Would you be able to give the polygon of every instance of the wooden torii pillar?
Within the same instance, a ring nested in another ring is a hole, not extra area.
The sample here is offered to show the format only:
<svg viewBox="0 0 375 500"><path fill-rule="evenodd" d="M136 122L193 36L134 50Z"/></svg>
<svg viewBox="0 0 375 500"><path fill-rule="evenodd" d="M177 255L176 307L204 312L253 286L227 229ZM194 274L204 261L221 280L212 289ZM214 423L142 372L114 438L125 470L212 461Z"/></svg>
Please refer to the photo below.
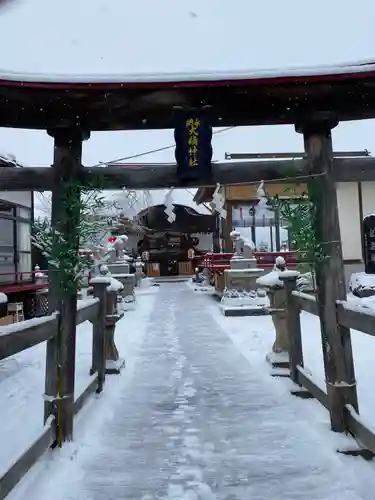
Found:
<svg viewBox="0 0 375 500"><path fill-rule="evenodd" d="M75 372L76 330L77 298L77 290L72 287L68 292L64 291L58 271L48 273L50 277L49 298L49 306L50 312L59 311L59 333L56 339L51 339L47 344L46 371L46 381L45 392L46 396L45 419L57 409L58 440L73 440L74 401ZM78 180L82 171L82 142L89 138L90 134L75 126L56 129L47 132L54 138L54 152L52 198L52 211L51 222L54 229L60 232L63 237L69 244L73 251L78 253L79 247L79 227L80 210L79 203L80 193L77 189L77 183L71 182ZM78 203L69 205L66 201L66 197Z"/></svg>
<svg viewBox="0 0 375 500"><path fill-rule="evenodd" d="M358 412L358 404L351 342L350 329L338 325L336 315L336 300L346 300L346 291L338 211L337 197L334 179L332 144L331 130L338 124L337 118L329 113L323 112L304 117L296 126L296 131L303 134L310 175L317 175L310 182L309 191L311 200L316 208L316 235L326 257L316 266L317 296L321 329L322 343L327 392L329 400L331 425L333 431L345 432L344 408L345 404L351 404Z"/></svg>

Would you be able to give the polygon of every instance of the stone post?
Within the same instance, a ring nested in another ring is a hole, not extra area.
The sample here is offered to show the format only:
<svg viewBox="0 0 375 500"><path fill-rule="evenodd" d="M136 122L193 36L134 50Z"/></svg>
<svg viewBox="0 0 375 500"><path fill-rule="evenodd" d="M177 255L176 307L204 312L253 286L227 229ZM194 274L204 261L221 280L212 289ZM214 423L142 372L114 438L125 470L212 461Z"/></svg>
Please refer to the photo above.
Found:
<svg viewBox="0 0 375 500"><path fill-rule="evenodd" d="M286 314L286 296L285 289L280 287L270 287L268 294L270 301L270 307L272 310L272 319L275 329L276 337L272 347L272 350L274 354L289 353L289 339L287 327Z"/></svg>
<svg viewBox="0 0 375 500"><path fill-rule="evenodd" d="M99 393L103 390L103 386L105 381L106 345L106 324L107 302L107 287L110 282L110 278L102 277L97 277L90 282L94 287L94 296L99 299L100 303L99 311L97 316L93 321L93 335L92 358L92 366L90 374L98 373L98 387L97 392Z"/></svg>
<svg viewBox="0 0 375 500"><path fill-rule="evenodd" d="M121 317L121 316L117 311L117 291L111 290L107 292L106 314L105 333L106 374L119 374L121 369L125 364L124 360L120 360L119 353L114 339L116 324Z"/></svg>

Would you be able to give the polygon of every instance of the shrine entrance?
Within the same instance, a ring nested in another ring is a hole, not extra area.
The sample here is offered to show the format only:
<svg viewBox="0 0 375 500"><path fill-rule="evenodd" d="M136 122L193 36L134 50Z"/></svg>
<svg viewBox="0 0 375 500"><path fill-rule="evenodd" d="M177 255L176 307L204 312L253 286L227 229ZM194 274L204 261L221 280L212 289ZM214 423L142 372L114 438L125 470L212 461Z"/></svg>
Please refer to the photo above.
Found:
<svg viewBox="0 0 375 500"><path fill-rule="evenodd" d="M310 200L316 210L314 233L319 234L319 242L329 258L323 260L316 277L330 411L332 428L343 431L342 408L347 405L357 408L356 385L351 350L350 329L336 326L336 302L345 300L346 293L336 192L336 182L375 181L375 158L334 158L331 132L341 121L375 118L375 63L363 63L282 71L205 73L189 75L93 76L70 77L23 74L2 74L0 81L0 127L46 130L54 140L53 167L0 168L0 191L52 191L52 227L68 244L70 253L78 255L81 189L84 185L94 189L147 189L208 187L275 182L281 183L300 182L314 183L318 188L312 191ZM48 337L47 349L46 410L46 421L53 410L51 401L60 401L63 406L63 440L71 440L73 433L77 307L77 285L74 279L60 300L58 272L50 272L49 310L59 312L59 339ZM259 126L291 124L300 135L306 154L302 159L212 163L212 131L215 127ZM82 144L94 131L145 130L174 129L176 162L168 164L117 165L112 162L89 167L82 166ZM60 367L61 391L57 391L56 362L59 350L64 353L64 364Z"/></svg>
<svg viewBox="0 0 375 500"><path fill-rule="evenodd" d="M147 255L147 262L146 271L149 276L169 276L192 275L194 271L191 257L193 250L194 256L203 255L211 250L212 246L213 233L216 220L213 215L204 215L187 206L174 204L175 221L169 223L164 205L159 205L147 208L138 214L137 219L142 226L147 228L147 233L138 239L136 243L136 251L139 256Z"/></svg>

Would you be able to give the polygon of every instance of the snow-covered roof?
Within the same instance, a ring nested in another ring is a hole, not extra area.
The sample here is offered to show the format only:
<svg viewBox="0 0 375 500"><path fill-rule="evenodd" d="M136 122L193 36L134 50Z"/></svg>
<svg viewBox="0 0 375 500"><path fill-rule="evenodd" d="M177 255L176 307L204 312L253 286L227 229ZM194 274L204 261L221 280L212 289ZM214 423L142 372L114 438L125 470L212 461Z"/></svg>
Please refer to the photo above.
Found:
<svg viewBox="0 0 375 500"><path fill-rule="evenodd" d="M7 166L11 167L22 166L19 162L17 162L15 155L2 151L0 151L0 166Z"/></svg>
<svg viewBox="0 0 375 500"><path fill-rule="evenodd" d="M124 210L125 216L131 218L135 216L143 210L149 207L163 204L166 196L169 190L166 189L162 190L138 191L135 194L134 204L131 208L124 197L124 192L119 191L107 194L112 199L116 199ZM209 209L204 205L197 205L194 201L194 196L196 192L196 189L175 189L172 194L172 202L176 204L184 205L189 207L201 214L210 215Z"/></svg>
<svg viewBox="0 0 375 500"><path fill-rule="evenodd" d="M248 80L291 79L297 78L332 76L370 73L375 74L375 61L365 61L308 67L294 67L282 69L271 69L231 71L205 71L193 73L163 73L115 74L55 74L33 73L23 73L0 69L0 86L9 82L19 83L23 88L29 84L62 84L117 84L150 84L188 82L212 82L237 81L244 82Z"/></svg>

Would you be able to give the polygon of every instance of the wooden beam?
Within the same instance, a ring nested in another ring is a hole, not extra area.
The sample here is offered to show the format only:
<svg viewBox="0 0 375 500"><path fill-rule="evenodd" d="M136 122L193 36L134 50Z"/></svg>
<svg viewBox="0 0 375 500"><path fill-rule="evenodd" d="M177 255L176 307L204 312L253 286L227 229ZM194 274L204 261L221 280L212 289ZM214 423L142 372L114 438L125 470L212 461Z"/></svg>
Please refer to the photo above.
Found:
<svg viewBox="0 0 375 500"><path fill-rule="evenodd" d="M373 314L371 309L364 307L358 307L356 302L354 308L351 303L345 302L339 302L337 305L337 316L339 324L348 328L363 332L369 335L375 336L375 317Z"/></svg>
<svg viewBox="0 0 375 500"><path fill-rule="evenodd" d="M221 248L221 244L220 240L221 236L221 225L222 227L221 220L221 215L216 212L215 213L214 215L215 219L215 225L213 233L213 252L218 253L220 253Z"/></svg>
<svg viewBox="0 0 375 500"><path fill-rule="evenodd" d="M0 337L0 360L8 357L23 351L40 343L55 337L57 332L57 316L56 314L46 317L28 320L19 324L13 324L2 327L2 331Z"/></svg>
<svg viewBox="0 0 375 500"><path fill-rule="evenodd" d="M13 464L9 470L0 477L0 500L5 500L10 492L21 480L26 474L37 462L46 451L47 449L51 447L54 441L54 436L53 425L48 425L39 432L39 435L31 445Z"/></svg>
<svg viewBox="0 0 375 500"><path fill-rule="evenodd" d="M320 385L313 380L313 378L306 369L301 366L297 366L297 372L298 384L307 389L323 406L329 410L329 399L326 392L324 390Z"/></svg>
<svg viewBox="0 0 375 500"><path fill-rule="evenodd" d="M232 229L233 221L233 202L229 200L227 200L225 204L226 212L226 218L225 223L223 228L224 244L224 250L229 253L233 251L233 242L231 238L230 239L230 234L233 228Z"/></svg>
<svg viewBox="0 0 375 500"><path fill-rule="evenodd" d="M266 159L285 158L306 158L306 154L303 152L291 152L259 153L231 153L225 152L225 160L233 160L256 159ZM358 157L369 156L370 154L368 150L361 151L336 151L333 153L334 157Z"/></svg>
<svg viewBox="0 0 375 500"><path fill-rule="evenodd" d="M117 164L104 167L84 168L84 175L91 182L100 176L106 189L120 189L124 187L131 189L159 189L169 187L194 187L223 185L257 183L261 181L275 181L281 178L278 182L290 183L292 177L308 176L309 170L307 159L292 160L279 160L224 162L212 163L212 177L182 185L176 176L176 164L153 164L137 165ZM375 158L369 157L361 158L335 158L334 163L334 170L333 174L335 182L345 182L375 180Z"/></svg>
<svg viewBox="0 0 375 500"><path fill-rule="evenodd" d="M93 299L92 302L86 303L84 303L84 305L77 308L77 312L76 323L78 325L86 321L90 321L94 318L95 318L98 313L100 309L100 305L98 300Z"/></svg>
<svg viewBox="0 0 375 500"><path fill-rule="evenodd" d="M314 205L316 214L314 222L317 242L321 246L324 257L316 263L317 299L321 329L322 346L332 431L345 432L344 406L348 403L358 410L358 406L350 332L348 328L338 324L336 314L336 300L346 300L346 288L343 262L336 190L333 175L333 162L331 129L337 125L337 119L329 114L323 113L318 113L302 121L296 128L298 132L302 132L304 136L305 149L311 174L317 175L315 179L308 184L310 198Z"/></svg>
<svg viewBox="0 0 375 500"><path fill-rule="evenodd" d="M275 160L232 162L221 162L213 163L212 172L212 177L192 182L182 185L177 176L176 164L124 164L110 165L106 167L86 167L80 171L80 175L83 181L92 184L100 179L103 189L120 189L124 187L131 189L160 189L170 187L213 187L218 183L222 185L231 185L253 183L257 183L262 180L290 183L291 177L308 175L309 170L307 160L302 159L292 160ZM2 189L12 191L48 191L52 190L54 175L53 169L48 167L38 167L16 168L0 167L0 174ZM354 182L375 181L375 157L363 157L361 158L334 158L332 175L335 182Z"/></svg>
<svg viewBox="0 0 375 500"><path fill-rule="evenodd" d="M344 409L345 417L349 431L355 436L356 440L364 446L374 454L375 454L375 434L372 428L372 422L366 423L359 415L355 408L350 405L346 405Z"/></svg>
<svg viewBox="0 0 375 500"><path fill-rule="evenodd" d="M292 294L297 301L300 309L311 314L315 315L319 315L319 311L317 302L315 296L305 293L297 291L293 291L293 293Z"/></svg>

